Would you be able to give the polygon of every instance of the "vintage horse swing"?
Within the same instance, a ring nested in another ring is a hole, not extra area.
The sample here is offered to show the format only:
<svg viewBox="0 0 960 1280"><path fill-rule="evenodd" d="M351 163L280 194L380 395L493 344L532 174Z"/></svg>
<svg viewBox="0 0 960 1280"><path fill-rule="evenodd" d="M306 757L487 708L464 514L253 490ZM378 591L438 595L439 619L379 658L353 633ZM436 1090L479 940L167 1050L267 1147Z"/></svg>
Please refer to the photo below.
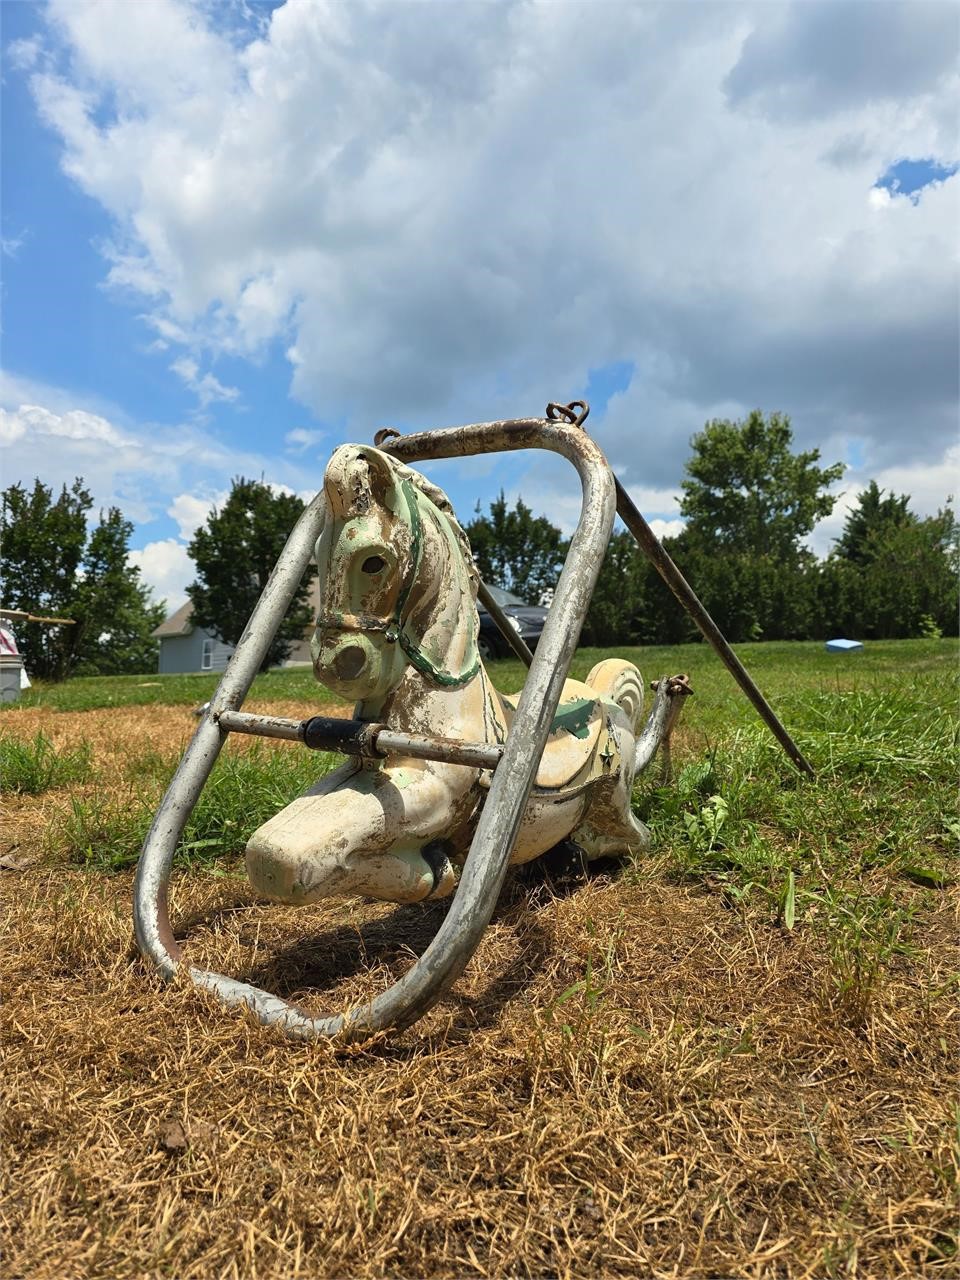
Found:
<svg viewBox="0 0 960 1280"><path fill-rule="evenodd" d="M643 683L635 665L615 658L597 664L583 683L566 678L617 512L800 769L811 769L613 473L598 447L583 430L587 404L549 405L545 418L490 422L405 436L389 430L378 433L375 446L343 445L327 465L322 490L300 517L154 819L138 864L133 915L139 949L166 979L181 970L228 1005L242 1005L292 1038L354 1041L411 1024L431 1007L462 973L492 915L508 865L527 862L567 842L586 858L636 852L649 844L649 831L630 811L633 782L667 740L689 686L682 675L660 679L645 724ZM175 848L229 732L298 740L309 748L341 752L349 758L251 835L246 854L248 877L261 896L282 903L309 903L330 895L362 895L403 904L456 894L432 943L397 983L368 1003L332 1017L314 1017L265 990L185 963L169 923L166 891ZM418 461L529 448L549 449L567 458L578 471L583 493L581 514L535 655L531 655L478 578L465 534L443 492L407 464ZM246 714L239 709L313 554L317 559L322 604L312 644L315 673L327 687L357 704L352 720L315 717L303 722ZM530 670L518 700L496 692L477 652L477 594Z"/></svg>

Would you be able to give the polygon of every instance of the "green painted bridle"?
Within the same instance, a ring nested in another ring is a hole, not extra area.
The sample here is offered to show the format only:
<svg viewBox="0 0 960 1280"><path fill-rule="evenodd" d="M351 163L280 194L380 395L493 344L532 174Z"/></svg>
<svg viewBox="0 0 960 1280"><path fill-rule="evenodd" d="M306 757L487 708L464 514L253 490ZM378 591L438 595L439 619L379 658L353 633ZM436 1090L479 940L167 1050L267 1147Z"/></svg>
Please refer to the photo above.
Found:
<svg viewBox="0 0 960 1280"><path fill-rule="evenodd" d="M389 618L335 611L321 613L317 619L317 628L323 631L335 630L361 633L382 633L386 641L399 644L413 667L444 687L462 687L478 673L480 661L475 642L469 646L467 667L458 674L452 673L429 657L417 642L406 633L405 611L409 597L421 567L424 543L423 524L418 505L416 489L408 479L404 478L398 483L406 504L411 537L411 562L399 591L393 613Z"/></svg>

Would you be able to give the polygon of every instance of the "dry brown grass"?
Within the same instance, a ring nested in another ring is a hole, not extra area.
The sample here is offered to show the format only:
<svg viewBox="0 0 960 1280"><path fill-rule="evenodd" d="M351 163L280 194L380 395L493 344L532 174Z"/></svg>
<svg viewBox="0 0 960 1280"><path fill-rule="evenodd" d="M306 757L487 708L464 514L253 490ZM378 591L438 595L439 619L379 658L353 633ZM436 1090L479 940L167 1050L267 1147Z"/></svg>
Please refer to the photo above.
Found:
<svg viewBox="0 0 960 1280"><path fill-rule="evenodd" d="M863 1028L846 1027L827 1006L826 958L809 938L726 907L721 896L651 877L638 884L602 876L561 898L513 884L463 981L410 1032L355 1053L290 1043L183 984L162 988L131 951L130 875L107 877L45 864L3 874L5 1277L37 1278L486 1276L863 1277L947 1275L956 1221L955 1007L948 976L957 969L955 914L944 904L913 954L897 957ZM177 882L172 913L195 959L327 1011L400 973L433 934L443 909L332 903L299 912L254 904L239 877L190 874ZM77 713L24 712L21 732L88 737L100 767L146 741L170 751L194 723L180 708ZM0 851L16 838L22 854L40 839L48 796L9 811Z"/></svg>

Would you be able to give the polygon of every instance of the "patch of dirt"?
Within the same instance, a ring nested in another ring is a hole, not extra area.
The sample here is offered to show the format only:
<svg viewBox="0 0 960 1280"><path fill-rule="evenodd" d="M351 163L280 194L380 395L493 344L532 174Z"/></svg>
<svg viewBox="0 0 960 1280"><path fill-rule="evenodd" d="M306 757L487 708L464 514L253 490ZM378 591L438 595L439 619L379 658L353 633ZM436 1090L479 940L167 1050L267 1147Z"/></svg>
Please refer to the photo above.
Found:
<svg viewBox="0 0 960 1280"><path fill-rule="evenodd" d="M90 743L96 761L101 763L117 756L141 754L147 748L167 754L178 753L184 749L195 731L198 721L193 709L187 706L130 706L74 712L58 711L49 707L28 707L6 714L0 728L22 739L29 739L41 731L59 748L85 740ZM269 714L300 720L319 714L348 717L352 715L352 706L323 706L304 700L281 700L269 702L252 699L244 703L244 710L258 714ZM242 741L242 735L232 735L231 744Z"/></svg>

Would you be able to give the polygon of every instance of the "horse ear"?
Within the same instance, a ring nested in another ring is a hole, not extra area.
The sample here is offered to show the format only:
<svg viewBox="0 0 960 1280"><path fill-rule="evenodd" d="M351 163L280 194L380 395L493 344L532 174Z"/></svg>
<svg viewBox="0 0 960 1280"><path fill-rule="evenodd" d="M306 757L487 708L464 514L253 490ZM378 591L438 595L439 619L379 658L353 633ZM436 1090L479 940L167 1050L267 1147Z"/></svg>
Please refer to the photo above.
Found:
<svg viewBox="0 0 960 1280"><path fill-rule="evenodd" d="M344 445L337 449L332 456L325 472L324 487L333 514L342 519L364 514L374 505L387 506L387 495L394 483L393 463L386 455L369 446Z"/></svg>
<svg viewBox="0 0 960 1280"><path fill-rule="evenodd" d="M370 447L363 447L363 455L368 467L368 483L375 502L382 507L388 505L388 495L392 490L396 481L395 463L389 456L377 449Z"/></svg>

